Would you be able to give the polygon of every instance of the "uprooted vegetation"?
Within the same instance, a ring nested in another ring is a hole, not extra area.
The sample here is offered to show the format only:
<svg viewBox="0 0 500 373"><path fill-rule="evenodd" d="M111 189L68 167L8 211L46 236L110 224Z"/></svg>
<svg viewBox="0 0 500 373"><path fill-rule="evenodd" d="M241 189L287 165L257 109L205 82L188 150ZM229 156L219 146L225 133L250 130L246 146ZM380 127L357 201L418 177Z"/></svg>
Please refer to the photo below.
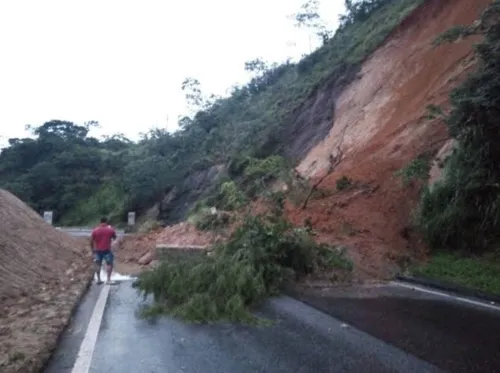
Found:
<svg viewBox="0 0 500 373"><path fill-rule="evenodd" d="M343 251L336 251L324 245L317 245L308 230L295 228L281 218L259 216L246 218L226 243L217 245L212 256L194 256L174 261L165 261L158 267L141 275L135 285L144 296L153 295L155 303L144 310L145 315L152 316L165 313L193 322L213 322L221 320L249 322L258 321L252 314L252 308L268 297L280 293L287 282L319 269L336 269L340 271L352 271L352 263L345 258Z"/></svg>

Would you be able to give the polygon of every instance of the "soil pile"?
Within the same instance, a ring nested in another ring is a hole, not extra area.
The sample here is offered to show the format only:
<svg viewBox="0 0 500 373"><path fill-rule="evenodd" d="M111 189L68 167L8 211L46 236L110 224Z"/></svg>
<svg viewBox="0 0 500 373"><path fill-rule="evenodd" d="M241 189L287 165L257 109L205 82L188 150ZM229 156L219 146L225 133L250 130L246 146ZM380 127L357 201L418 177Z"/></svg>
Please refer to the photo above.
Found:
<svg viewBox="0 0 500 373"><path fill-rule="evenodd" d="M295 224L302 225L307 218L320 233L320 239L329 243L340 242L348 245L351 255L355 262L357 275L361 278L388 278L409 258L424 255L422 245L417 243L411 232L411 214L417 203L419 194L419 183L404 188L394 173L425 152L437 153L444 145L449 146L447 129L443 121L426 119L427 105L432 104L447 107L449 91L463 80L474 65L472 46L474 38L436 47L431 44L438 34L456 25L471 24L492 0L445 0L427 2L412 13L391 35L386 41L363 65L358 79L345 89L335 102L335 116L332 129L327 137L308 153L297 169L300 174L313 179L321 177L328 168L330 156L341 157L342 161L320 185L323 197L312 200L305 210L289 205L287 214ZM340 191L336 190L337 181L346 176L352 185Z"/></svg>
<svg viewBox="0 0 500 373"><path fill-rule="evenodd" d="M221 239L218 235L212 232L202 231L198 230L195 225L188 222L182 222L182 223L167 227L157 234L157 243L160 244L164 243L181 246L190 246L188 245L203 246L213 244Z"/></svg>
<svg viewBox="0 0 500 373"><path fill-rule="evenodd" d="M126 236L119 242L119 246L116 251L117 259L121 262L128 264L132 264L137 263L141 265L149 265L154 259L154 252L157 245L169 245L182 247L197 246L208 246L220 241L223 237L213 232L201 231L197 229L195 225L188 222L183 222L178 224L166 227L147 234L137 234Z"/></svg>
<svg viewBox="0 0 500 373"><path fill-rule="evenodd" d="M0 189L0 369L1 373L20 372L38 372L49 356L56 343L57 339L70 317L73 308L84 291L92 276L91 265L91 255L85 242L62 233L48 224L35 212L14 196L6 191Z"/></svg>

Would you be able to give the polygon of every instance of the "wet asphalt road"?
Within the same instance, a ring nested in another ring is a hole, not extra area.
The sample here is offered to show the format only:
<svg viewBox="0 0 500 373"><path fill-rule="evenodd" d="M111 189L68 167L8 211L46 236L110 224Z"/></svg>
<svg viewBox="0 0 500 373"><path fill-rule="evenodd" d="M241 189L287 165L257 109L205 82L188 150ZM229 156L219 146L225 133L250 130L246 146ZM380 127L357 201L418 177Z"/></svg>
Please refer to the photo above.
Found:
<svg viewBox="0 0 500 373"><path fill-rule="evenodd" d="M92 232L92 228L84 227L56 227L56 229L60 230L70 235L77 237L90 237L90 236ZM122 237L125 234L123 230L116 230L116 231L118 238Z"/></svg>
<svg viewBox="0 0 500 373"><path fill-rule="evenodd" d="M128 280L111 288L91 363L90 373L176 372L233 373L267 372L271 373L298 372L304 373L321 372L500 372L499 340L500 332L500 317L498 313L437 296L391 286L358 287L325 295L321 294L302 298L327 312L324 313L301 302L285 297L272 300L261 310L263 315L275 321L272 327L252 327L233 325L190 325L168 318L162 318L152 322L137 318L136 313L143 304ZM60 346L46 372L51 373L70 372L99 289L93 286Z"/></svg>
<svg viewBox="0 0 500 373"><path fill-rule="evenodd" d="M314 294L293 294L300 300L371 335L413 355L429 362L448 372L464 373L481 372L500 372L500 311L468 304L452 299L389 285L353 287Z"/></svg>
<svg viewBox="0 0 500 373"><path fill-rule="evenodd" d="M228 325L203 326L197 325L187 325L175 320L163 318L154 323L138 319L135 314L141 303L131 287L123 283L119 289L112 289L94 354L90 372L145 372L240 373L261 372L279 373L300 372L304 373L329 372L437 372L437 369L357 330L348 327L326 315L290 298L282 298L271 301L261 313L276 322L272 327L251 327Z"/></svg>
<svg viewBox="0 0 500 373"><path fill-rule="evenodd" d="M301 302L285 297L271 300L260 313L276 322L272 327L250 327L234 325L189 325L170 318L162 318L154 322L141 319L135 314L144 303L131 286L131 281L124 281L111 288L91 361L89 373L192 372L208 373L237 372L300 373L319 372L424 372L489 373L500 372L500 312L437 295L412 290L390 284L351 287L306 294L293 294ZM102 287L92 285L79 308L47 368L45 373L71 373L77 354Z"/></svg>

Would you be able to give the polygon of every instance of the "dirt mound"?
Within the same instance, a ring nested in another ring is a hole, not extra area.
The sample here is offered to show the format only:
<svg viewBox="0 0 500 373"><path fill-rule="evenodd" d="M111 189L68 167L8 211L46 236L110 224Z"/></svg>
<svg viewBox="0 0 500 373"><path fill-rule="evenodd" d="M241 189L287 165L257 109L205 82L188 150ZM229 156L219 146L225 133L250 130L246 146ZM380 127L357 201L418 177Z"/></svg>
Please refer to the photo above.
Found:
<svg viewBox="0 0 500 373"><path fill-rule="evenodd" d="M119 248L116 250L117 258L124 263L137 263L149 253L154 252L156 245L165 244L179 246L203 246L212 244L220 241L222 237L216 233L210 232L200 231L192 224L188 222L183 222L146 234L137 234L124 237L119 244Z"/></svg>
<svg viewBox="0 0 500 373"><path fill-rule="evenodd" d="M309 219L324 241L348 243L360 277L390 277L399 264L412 256L424 255L422 249L411 236L411 214L419 195L418 184L403 188L394 173L425 151L437 152L449 137L445 124L438 120L431 121L425 118L427 105L434 104L446 107L450 90L463 80L474 65L472 50L473 39L434 48L431 44L437 35L453 26L472 23L492 0L445 0L428 2L414 11L392 34L380 48L363 64L359 79L348 86L335 102L336 111L333 126L328 136L309 153L297 168L299 173L313 179L322 175L328 167L330 155L343 154L341 163L324 181L319 187L328 191L329 197L313 200L305 211L288 205L288 216L298 225ZM354 181L354 186L340 192L336 191L336 183L343 175Z"/></svg>
<svg viewBox="0 0 500 373"><path fill-rule="evenodd" d="M154 252L156 245L156 238L157 232L128 235L124 237L119 241L117 250L114 251L118 262L129 264L130 266L138 264L139 259L149 252Z"/></svg>
<svg viewBox="0 0 500 373"><path fill-rule="evenodd" d="M50 226L36 213L10 193L0 189L0 369L1 373L20 372L26 373L39 371L55 346L58 336L68 321L72 310L91 278L91 256L85 242L71 237Z"/></svg>
<svg viewBox="0 0 500 373"><path fill-rule="evenodd" d="M192 223L184 222L179 224L167 227L157 234L157 243L165 243L182 246L193 245L200 246L213 244L221 238L216 234L212 232L206 232L198 230Z"/></svg>

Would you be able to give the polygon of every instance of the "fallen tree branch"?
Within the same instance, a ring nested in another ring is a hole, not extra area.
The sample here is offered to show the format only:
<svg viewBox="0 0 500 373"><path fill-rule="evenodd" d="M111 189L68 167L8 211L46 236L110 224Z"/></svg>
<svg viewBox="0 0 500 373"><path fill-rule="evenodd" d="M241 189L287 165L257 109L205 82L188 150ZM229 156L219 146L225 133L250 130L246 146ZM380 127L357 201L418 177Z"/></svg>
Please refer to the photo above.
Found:
<svg viewBox="0 0 500 373"><path fill-rule="evenodd" d="M326 177L330 175L341 162L343 159L344 153L342 147L347 127L347 124L342 131L341 138L336 150L336 155L330 154L329 157L329 166L325 174L313 184L302 206L302 211L306 208L308 203L314 192L318 189L319 185L323 182Z"/></svg>
<svg viewBox="0 0 500 373"><path fill-rule="evenodd" d="M428 145L428 148L432 148L437 145L441 143L448 142L446 141L453 140L453 138L449 137L445 138L443 138L435 141Z"/></svg>

